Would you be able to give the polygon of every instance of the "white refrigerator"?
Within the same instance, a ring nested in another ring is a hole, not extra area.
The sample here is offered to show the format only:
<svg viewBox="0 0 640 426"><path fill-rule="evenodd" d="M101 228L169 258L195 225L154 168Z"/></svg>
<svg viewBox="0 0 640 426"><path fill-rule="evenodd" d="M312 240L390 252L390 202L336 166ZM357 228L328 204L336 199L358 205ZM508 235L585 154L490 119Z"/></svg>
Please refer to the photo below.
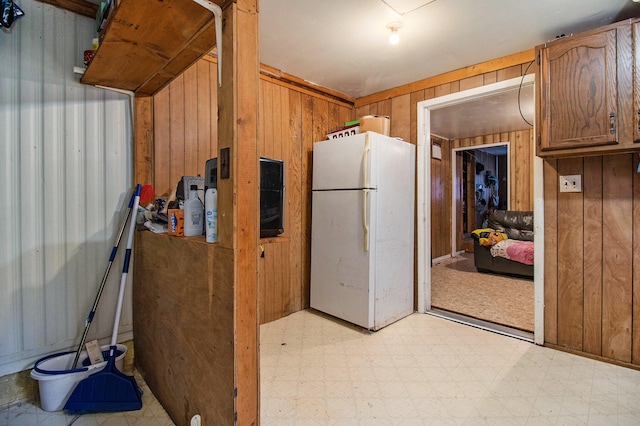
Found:
<svg viewBox="0 0 640 426"><path fill-rule="evenodd" d="M310 307L370 330L377 330L406 316L413 312L414 258L415 145L372 132L313 143L313 152Z"/></svg>

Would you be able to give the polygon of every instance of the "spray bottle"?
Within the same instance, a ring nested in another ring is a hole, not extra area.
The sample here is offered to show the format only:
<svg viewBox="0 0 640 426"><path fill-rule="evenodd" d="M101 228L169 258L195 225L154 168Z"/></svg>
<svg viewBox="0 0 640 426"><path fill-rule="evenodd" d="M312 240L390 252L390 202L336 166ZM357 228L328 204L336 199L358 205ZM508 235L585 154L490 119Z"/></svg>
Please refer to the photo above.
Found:
<svg viewBox="0 0 640 426"><path fill-rule="evenodd" d="M217 241L217 219L218 215L217 204L217 192L216 188L208 188L205 194L205 227L206 243L213 243Z"/></svg>

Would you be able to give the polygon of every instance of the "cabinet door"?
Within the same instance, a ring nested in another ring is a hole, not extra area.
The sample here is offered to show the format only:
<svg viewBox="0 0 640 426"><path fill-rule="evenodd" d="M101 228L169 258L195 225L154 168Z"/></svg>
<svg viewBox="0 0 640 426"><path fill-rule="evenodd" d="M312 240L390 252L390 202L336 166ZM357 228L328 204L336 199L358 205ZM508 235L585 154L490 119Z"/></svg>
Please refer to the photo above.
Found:
<svg viewBox="0 0 640 426"><path fill-rule="evenodd" d="M553 42L546 47L540 50L541 94L541 135L540 146L541 150L565 149L616 144L617 140L616 126L618 121L617 100L616 28L585 36L578 36Z"/></svg>

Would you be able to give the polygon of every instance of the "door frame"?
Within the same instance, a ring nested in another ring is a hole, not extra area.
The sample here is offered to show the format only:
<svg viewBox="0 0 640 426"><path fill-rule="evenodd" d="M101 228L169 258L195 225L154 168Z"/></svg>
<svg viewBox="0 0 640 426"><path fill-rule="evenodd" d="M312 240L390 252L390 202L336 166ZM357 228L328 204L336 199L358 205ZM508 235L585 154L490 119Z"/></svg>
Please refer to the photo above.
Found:
<svg viewBox="0 0 640 426"><path fill-rule="evenodd" d="M417 148L417 288L418 313L428 313L431 309L431 190L431 169L430 165L431 153L430 111L470 100L489 96L503 92L513 90L521 85L526 86L534 84L535 75L530 74L519 77L435 98L417 103L417 131L418 135ZM540 157L533 155L534 228L534 257L541 260L535 262L534 271L534 343L541 345L544 343L544 206L543 189L543 161Z"/></svg>

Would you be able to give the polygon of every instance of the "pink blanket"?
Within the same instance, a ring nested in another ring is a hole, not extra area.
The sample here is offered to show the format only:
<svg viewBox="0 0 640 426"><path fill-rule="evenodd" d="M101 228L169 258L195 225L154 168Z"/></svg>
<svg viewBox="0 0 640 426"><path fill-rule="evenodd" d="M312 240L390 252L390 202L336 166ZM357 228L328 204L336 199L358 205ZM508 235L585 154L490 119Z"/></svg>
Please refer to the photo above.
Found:
<svg viewBox="0 0 640 426"><path fill-rule="evenodd" d="M507 247L507 253L510 259L524 264L530 265L534 265L534 243L529 241L523 241L516 244L513 244Z"/></svg>

